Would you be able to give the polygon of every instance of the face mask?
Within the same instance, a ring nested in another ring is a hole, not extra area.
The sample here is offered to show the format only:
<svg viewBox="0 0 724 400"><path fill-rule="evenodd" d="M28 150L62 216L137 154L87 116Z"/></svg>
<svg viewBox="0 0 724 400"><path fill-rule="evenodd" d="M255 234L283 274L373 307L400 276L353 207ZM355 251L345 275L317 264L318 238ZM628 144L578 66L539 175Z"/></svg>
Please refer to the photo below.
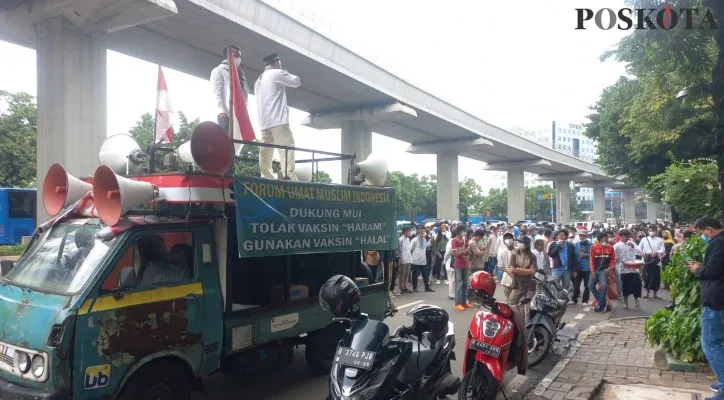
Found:
<svg viewBox="0 0 724 400"><path fill-rule="evenodd" d="M703 234L701 234L701 238L704 242L708 244L709 242L710 244L711 239L707 237Z"/></svg>
<svg viewBox="0 0 724 400"><path fill-rule="evenodd" d="M235 64L237 68L241 65L241 57L235 57L234 60L234 64Z"/></svg>
<svg viewBox="0 0 724 400"><path fill-rule="evenodd" d="M505 242L504 243L509 247L513 245L513 240L511 239L507 239L503 241Z"/></svg>
<svg viewBox="0 0 724 400"><path fill-rule="evenodd" d="M588 243L588 239L582 239L580 242L580 243L585 245L586 244Z"/></svg>

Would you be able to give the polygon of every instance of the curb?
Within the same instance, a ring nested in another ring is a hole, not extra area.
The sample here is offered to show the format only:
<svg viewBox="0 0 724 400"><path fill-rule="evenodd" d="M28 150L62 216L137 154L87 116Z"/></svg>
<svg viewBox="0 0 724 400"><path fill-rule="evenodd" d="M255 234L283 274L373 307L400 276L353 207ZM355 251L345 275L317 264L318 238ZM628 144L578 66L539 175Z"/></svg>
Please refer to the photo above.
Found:
<svg viewBox="0 0 724 400"><path fill-rule="evenodd" d="M633 320L645 320L649 317L639 316L633 317L625 317L613 319L595 324L580 332L576 340L566 354L536 386L533 392L536 396L540 396L544 393L571 361L586 338L597 331L601 328L609 326L618 322Z"/></svg>

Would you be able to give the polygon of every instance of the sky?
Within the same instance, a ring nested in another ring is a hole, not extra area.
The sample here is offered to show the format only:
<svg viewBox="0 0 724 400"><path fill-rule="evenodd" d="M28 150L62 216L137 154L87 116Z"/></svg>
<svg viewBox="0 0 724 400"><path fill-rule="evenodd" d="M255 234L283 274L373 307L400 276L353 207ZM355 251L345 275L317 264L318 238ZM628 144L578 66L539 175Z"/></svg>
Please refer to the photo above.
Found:
<svg viewBox="0 0 724 400"><path fill-rule="evenodd" d="M532 129L549 127L552 121L582 123L604 88L614 83L624 72L624 66L613 61L601 62L599 56L614 46L626 32L616 30L602 31L597 29L575 30L577 7L618 9L623 6L624 0L558 0L551 2L527 0L496 2L473 0L449 0L444 3L406 0L304 0L303 7L293 0L265 0L270 4L286 10L339 43L414 85L486 121L504 128L519 126ZM155 110L157 65L110 51L107 62L108 135L129 131L143 113ZM183 111L188 117L215 121L215 109L208 81L164 68L169 93L174 109ZM0 60L13 60L0 63L0 90L37 94L35 51L0 41ZM436 173L435 155L409 155L403 151L409 144L373 133L373 151L389 159L389 170L426 175ZM340 152L340 130L314 130L298 125L305 113L293 109L290 119L297 146L335 152ZM489 187L491 173L483 170L481 162L460 158L459 178L473 177L485 190ZM338 163L328 163L319 166L339 183L341 169ZM255 107L249 106L252 120L256 124ZM294 65L284 65L293 74Z"/></svg>

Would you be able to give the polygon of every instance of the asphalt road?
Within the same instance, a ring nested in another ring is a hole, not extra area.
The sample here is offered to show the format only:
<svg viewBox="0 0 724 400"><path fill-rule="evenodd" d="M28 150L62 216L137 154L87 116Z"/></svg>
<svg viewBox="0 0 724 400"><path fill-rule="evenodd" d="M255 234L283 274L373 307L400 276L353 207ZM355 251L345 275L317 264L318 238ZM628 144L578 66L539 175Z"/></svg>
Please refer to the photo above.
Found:
<svg viewBox="0 0 724 400"><path fill-rule="evenodd" d="M240 396L247 399L293 400L319 400L327 398L328 376L316 376L307 367L304 357L303 347L296 350L293 364L268 375L245 378L233 378L218 374L206 380L207 395L195 394L194 400L233 398ZM611 312L601 313L594 313L591 308L580 305L569 306L563 321L568 322L559 342L554 343L553 354L549 355L543 363L529 370L526 376L518 376L515 370L509 371L505 379L505 391L509 400L523 399L552 368L558 360L568 349L578 333L592 325L609 319L633 316L646 316L668 304L668 292L660 291L661 299L641 299L641 309L624 310L616 301ZM417 304L424 303L434 304L445 308L450 314L451 320L455 326L457 360L452 361L452 368L455 373L462 375L461 357L469 324L477 309L472 309L461 312L453 309L453 301L448 300L446 286L433 285L435 293L422 292L397 297L392 301L401 310L397 315L384 321L394 330L397 326L411 323L410 317L405 315L405 311ZM496 298L503 299L502 287L498 286Z"/></svg>

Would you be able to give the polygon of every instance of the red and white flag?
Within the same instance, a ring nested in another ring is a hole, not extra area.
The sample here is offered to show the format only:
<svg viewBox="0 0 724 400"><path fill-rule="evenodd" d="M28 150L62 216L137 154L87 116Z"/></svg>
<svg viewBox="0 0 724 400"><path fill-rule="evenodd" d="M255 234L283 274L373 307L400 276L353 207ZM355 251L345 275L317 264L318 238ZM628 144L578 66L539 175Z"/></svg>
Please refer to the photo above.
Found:
<svg viewBox="0 0 724 400"><path fill-rule="evenodd" d="M240 78L234 61L234 56L233 52L229 52L229 58L228 62L231 91L231 107L233 110L230 114L230 123L233 134L233 139L248 141L252 141L256 139L254 130L252 126L246 103L241 88ZM243 144L235 143L235 151L236 155L240 155Z"/></svg>
<svg viewBox="0 0 724 400"><path fill-rule="evenodd" d="M157 94L157 100L155 118L155 133L154 144L163 143L171 143L173 140L173 127L171 121L171 114L173 113L168 93L167 84L160 65L159 64L158 71Z"/></svg>

